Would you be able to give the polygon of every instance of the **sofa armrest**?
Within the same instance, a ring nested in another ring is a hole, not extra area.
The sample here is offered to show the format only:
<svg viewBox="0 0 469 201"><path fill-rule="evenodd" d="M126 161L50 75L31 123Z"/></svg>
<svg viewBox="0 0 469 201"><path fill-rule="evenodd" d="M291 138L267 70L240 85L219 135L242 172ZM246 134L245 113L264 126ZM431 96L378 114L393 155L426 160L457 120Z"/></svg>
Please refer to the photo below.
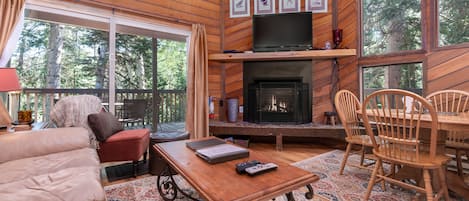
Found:
<svg viewBox="0 0 469 201"><path fill-rule="evenodd" d="M88 132L85 128L77 127L68 127L66 128L55 128L31 131L17 132L13 134L8 134L0 135L0 163L23 158L34 157L48 154L61 152L88 147L90 146Z"/></svg>

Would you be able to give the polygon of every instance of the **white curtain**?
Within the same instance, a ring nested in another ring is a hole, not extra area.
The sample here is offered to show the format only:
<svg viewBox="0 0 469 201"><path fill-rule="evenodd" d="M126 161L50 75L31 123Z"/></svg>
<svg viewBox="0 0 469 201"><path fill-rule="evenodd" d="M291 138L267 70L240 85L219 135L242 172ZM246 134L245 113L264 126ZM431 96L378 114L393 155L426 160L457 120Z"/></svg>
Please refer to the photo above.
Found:
<svg viewBox="0 0 469 201"><path fill-rule="evenodd" d="M8 62L8 61L15 50L22 31L24 24L24 9L25 11L24 5L21 11L20 16L20 17L16 25L14 30L11 35L5 47L3 52L0 56L0 67L5 67Z"/></svg>

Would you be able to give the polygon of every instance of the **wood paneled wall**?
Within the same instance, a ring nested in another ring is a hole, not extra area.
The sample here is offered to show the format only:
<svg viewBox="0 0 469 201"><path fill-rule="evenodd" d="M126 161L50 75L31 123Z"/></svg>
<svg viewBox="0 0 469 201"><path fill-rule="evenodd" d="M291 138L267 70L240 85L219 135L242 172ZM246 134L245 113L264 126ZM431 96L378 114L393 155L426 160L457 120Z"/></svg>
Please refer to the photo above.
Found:
<svg viewBox="0 0 469 201"><path fill-rule="evenodd" d="M312 106L313 122L323 122L324 118L324 112L332 110L331 91L332 60L316 60L312 62L312 76L313 80L312 87ZM252 50L252 17L230 18L229 13L229 0L224 0L224 22L223 27L224 31L223 42L223 49L228 50L232 49L241 51ZM356 31L357 15L355 1L339 1L339 11L340 15L338 20L339 28L344 29L344 39L341 47L356 48ZM313 46L317 48L324 47L326 41L332 42L333 16L333 11L332 0L328 0L328 12L313 14ZM226 97L234 97L242 101L243 87L243 72L242 63L224 64L226 75L224 86ZM340 67L339 74L339 85L352 90L358 93L358 71L356 67L356 58L352 57L339 60ZM251 0L251 17L254 12L254 4ZM304 0L301 0L301 11L305 11L304 6ZM278 0L276 6L278 14Z"/></svg>
<svg viewBox="0 0 469 201"><path fill-rule="evenodd" d="M425 63L426 68L427 66L426 77L426 94L445 89L457 89L467 91L469 91L469 48L455 48L457 49L444 50L432 52L428 54Z"/></svg>

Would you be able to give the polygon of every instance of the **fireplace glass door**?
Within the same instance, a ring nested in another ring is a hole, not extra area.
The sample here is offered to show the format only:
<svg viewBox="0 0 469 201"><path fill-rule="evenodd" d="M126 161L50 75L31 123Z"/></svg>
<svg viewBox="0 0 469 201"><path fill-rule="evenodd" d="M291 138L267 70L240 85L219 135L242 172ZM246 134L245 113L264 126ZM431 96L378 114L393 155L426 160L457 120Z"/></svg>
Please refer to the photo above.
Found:
<svg viewBox="0 0 469 201"><path fill-rule="evenodd" d="M275 122L290 123L303 123L308 122L310 114L310 107L308 107L309 93L308 85L300 82L282 81L260 81L249 86L249 96L248 105L249 113L248 121L259 123Z"/></svg>

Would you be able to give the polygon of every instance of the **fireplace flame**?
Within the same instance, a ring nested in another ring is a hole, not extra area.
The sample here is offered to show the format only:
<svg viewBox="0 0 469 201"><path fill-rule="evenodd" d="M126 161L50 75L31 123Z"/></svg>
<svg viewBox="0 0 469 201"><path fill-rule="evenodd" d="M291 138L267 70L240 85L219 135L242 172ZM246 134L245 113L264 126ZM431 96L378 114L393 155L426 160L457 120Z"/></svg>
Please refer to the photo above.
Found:
<svg viewBox="0 0 469 201"><path fill-rule="evenodd" d="M270 104L269 106L268 104L266 110L270 112L288 112L287 107L287 105L285 101L279 101L277 104L277 98L274 94L273 96L272 94Z"/></svg>

